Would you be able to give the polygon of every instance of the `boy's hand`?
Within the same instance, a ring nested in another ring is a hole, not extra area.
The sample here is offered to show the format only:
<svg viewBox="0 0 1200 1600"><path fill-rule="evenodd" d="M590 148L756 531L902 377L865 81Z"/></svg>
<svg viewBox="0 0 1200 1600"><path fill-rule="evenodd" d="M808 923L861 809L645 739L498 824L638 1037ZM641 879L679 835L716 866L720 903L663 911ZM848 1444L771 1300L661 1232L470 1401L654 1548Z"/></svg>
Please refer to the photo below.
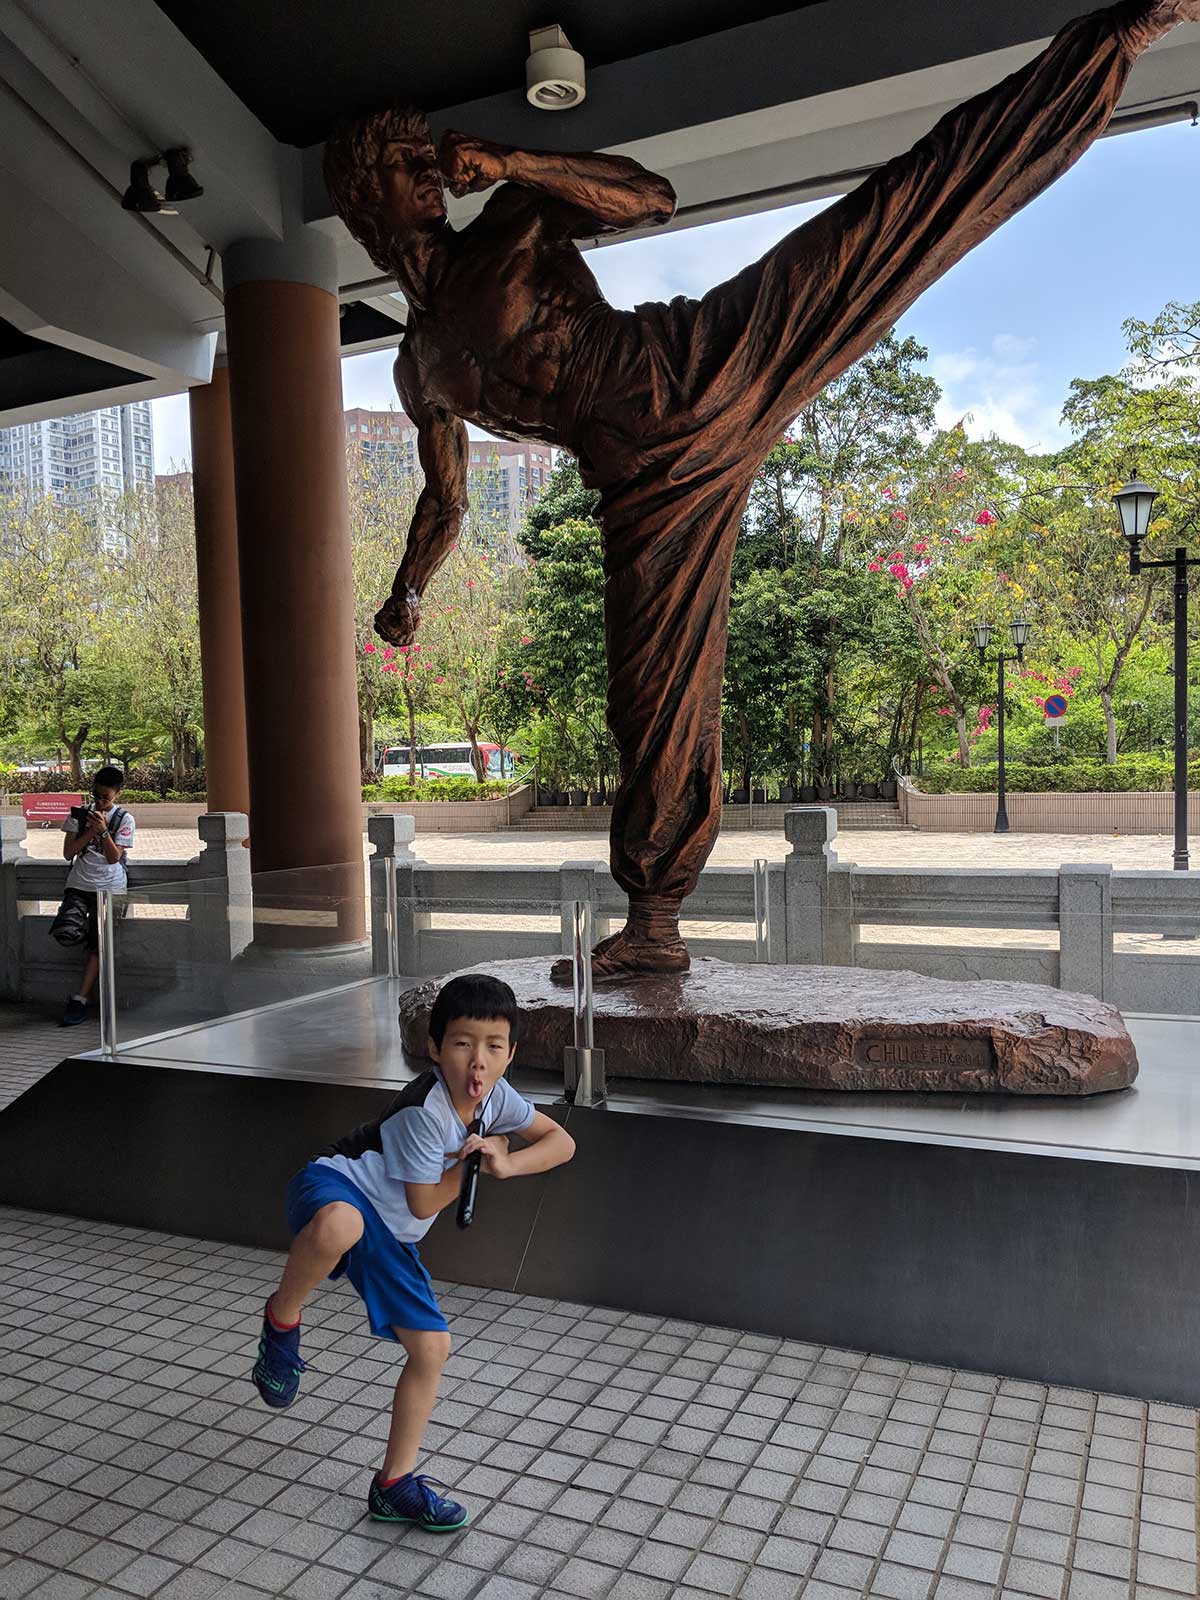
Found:
<svg viewBox="0 0 1200 1600"><path fill-rule="evenodd" d="M505 1178L511 1175L509 1167L509 1142L507 1136L495 1135L484 1137L471 1134L459 1153L461 1161L477 1151L482 1153L481 1171L490 1177Z"/></svg>

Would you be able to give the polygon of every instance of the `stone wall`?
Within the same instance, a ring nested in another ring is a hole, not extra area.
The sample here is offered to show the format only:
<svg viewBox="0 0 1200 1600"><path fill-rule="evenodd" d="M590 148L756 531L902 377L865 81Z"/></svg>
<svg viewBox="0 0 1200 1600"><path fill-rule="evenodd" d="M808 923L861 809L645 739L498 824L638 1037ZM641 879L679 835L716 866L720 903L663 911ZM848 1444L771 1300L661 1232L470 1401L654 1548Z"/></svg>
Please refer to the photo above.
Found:
<svg viewBox="0 0 1200 1600"><path fill-rule="evenodd" d="M1172 835L1174 826L1174 796L1167 792L1092 793L1009 793L1005 801L1012 833L1073 834ZM899 800L902 822L917 830L964 833L993 831L998 803L997 793L930 795L921 791L910 778L901 783ZM1189 794L1189 834L1200 834L1200 791Z"/></svg>

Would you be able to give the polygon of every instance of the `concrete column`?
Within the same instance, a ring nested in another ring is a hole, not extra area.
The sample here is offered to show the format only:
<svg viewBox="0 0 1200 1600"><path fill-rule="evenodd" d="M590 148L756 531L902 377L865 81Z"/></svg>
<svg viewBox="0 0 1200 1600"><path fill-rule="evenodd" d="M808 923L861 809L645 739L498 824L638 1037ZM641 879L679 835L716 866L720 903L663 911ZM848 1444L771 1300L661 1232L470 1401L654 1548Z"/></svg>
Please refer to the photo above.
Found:
<svg viewBox="0 0 1200 1600"><path fill-rule="evenodd" d="M256 886L255 944L331 946L364 938L365 913L352 578L341 383L336 251L326 236L306 231L291 242L239 240L223 256L237 514L253 863L256 875L273 874L279 912L267 919L256 910L266 902ZM288 917L288 909L306 912L303 922Z"/></svg>
<svg viewBox="0 0 1200 1600"><path fill-rule="evenodd" d="M784 814L785 835L792 849L785 861L785 939L786 961L790 964L822 964L826 959L826 928L830 871L837 863L837 854L833 847L837 834L837 815L834 807L793 807Z"/></svg>
<svg viewBox="0 0 1200 1600"><path fill-rule="evenodd" d="M1059 987L1064 990L1093 995L1101 999L1110 999L1114 991L1113 980L1114 933L1112 907L1112 868L1110 864L1076 864L1061 865L1059 875Z"/></svg>
<svg viewBox="0 0 1200 1600"><path fill-rule="evenodd" d="M220 357L211 382L189 391L205 739L205 761L209 810L247 813L249 796L236 512L228 368Z"/></svg>
<svg viewBox="0 0 1200 1600"><path fill-rule="evenodd" d="M22 998L22 952L23 932L17 881L18 864L30 859L24 848L27 826L23 816L0 815L0 1000L15 1001Z"/></svg>

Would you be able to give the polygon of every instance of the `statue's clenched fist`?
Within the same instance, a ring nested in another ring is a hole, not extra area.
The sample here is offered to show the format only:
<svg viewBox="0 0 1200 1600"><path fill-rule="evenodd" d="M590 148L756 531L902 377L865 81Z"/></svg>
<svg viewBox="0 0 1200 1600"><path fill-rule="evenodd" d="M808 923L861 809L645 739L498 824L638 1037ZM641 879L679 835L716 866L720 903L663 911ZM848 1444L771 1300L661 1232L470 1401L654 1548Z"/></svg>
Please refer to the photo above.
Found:
<svg viewBox="0 0 1200 1600"><path fill-rule="evenodd" d="M438 164L453 195L460 196L489 188L507 176L507 149L489 141L449 130L443 135L438 152Z"/></svg>
<svg viewBox="0 0 1200 1600"><path fill-rule="evenodd" d="M393 646L407 645L412 642L420 622L420 599L416 592L410 588L401 595L393 594L374 617L374 627L378 636Z"/></svg>

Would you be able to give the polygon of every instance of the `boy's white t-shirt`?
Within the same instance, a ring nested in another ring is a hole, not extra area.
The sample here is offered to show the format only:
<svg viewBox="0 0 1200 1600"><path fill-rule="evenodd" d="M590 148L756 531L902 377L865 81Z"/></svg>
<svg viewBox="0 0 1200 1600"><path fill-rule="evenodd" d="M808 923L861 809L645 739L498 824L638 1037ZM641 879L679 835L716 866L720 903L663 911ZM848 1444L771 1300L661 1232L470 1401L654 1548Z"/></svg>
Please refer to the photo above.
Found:
<svg viewBox="0 0 1200 1600"><path fill-rule="evenodd" d="M67 878L67 887L89 892L103 890L120 893L126 889L128 880L124 862L110 863L98 842L94 840L72 861ZM132 847L135 833L135 823L131 813L118 805L113 805L104 814L106 823L118 809L124 811L114 840L120 850L126 851ZM81 831L80 821L74 816L68 816L63 825L63 832L74 837Z"/></svg>
<svg viewBox="0 0 1200 1600"><path fill-rule="evenodd" d="M353 1130L315 1158L316 1164L331 1167L350 1180L364 1194L398 1242L416 1243L430 1230L436 1217L417 1219L408 1207L405 1183L434 1184L454 1162L469 1132L459 1116L440 1072L435 1068L416 1079L392 1101L378 1120ZM536 1117L536 1107L500 1077L480 1112L484 1135L524 1133Z"/></svg>

